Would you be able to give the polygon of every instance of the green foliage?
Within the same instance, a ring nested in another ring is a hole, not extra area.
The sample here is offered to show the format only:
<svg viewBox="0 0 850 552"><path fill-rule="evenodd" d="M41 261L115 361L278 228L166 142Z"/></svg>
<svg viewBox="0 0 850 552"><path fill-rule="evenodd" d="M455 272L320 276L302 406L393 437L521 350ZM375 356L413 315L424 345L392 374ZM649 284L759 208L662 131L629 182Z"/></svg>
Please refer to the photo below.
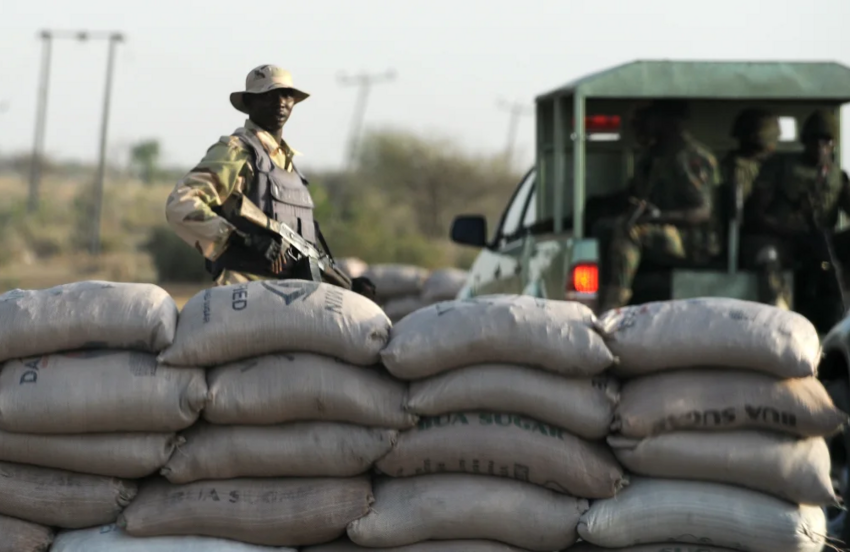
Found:
<svg viewBox="0 0 850 552"><path fill-rule="evenodd" d="M468 268L479 251L455 245L448 241L451 220L460 213L481 213L494 225L519 180L500 156L476 156L465 153L459 145L449 140L422 137L402 131L381 131L368 134L361 143L359 159L353 172L321 172L309 174L317 219L336 258L357 257L369 263L407 263L430 268L453 266ZM133 166L149 184L108 175L102 212L101 237L103 254L138 259L133 266L154 266L160 282L209 282L202 255L181 240L165 222L164 211L166 198L185 171L159 169L159 144L152 140L137 144L133 151ZM72 258L85 256L92 234L93 167L53 163L53 172L44 182L40 211L31 215L26 212L26 165L24 157L10 161L0 160L0 167L16 177L0 178L0 234L0 266L24 263L27 259Z"/></svg>
<svg viewBox="0 0 850 552"><path fill-rule="evenodd" d="M453 217L461 212L480 212L495 220L520 177L511 172L503 156L475 156L465 153L459 145L445 139L425 139L399 130L369 134L364 141L356 178L361 182L367 182L396 203L402 202L415 206L414 217L418 231L431 238L446 238Z"/></svg>
<svg viewBox="0 0 850 552"><path fill-rule="evenodd" d="M501 156L486 157L466 155L458 145L446 140L424 139L409 133L394 131L385 131L367 135L361 147L357 168L352 174L329 173L313 176L311 188L316 204L316 216L336 257L356 256L369 263L398 262L433 268L448 266L469 267L478 251L453 245L447 240L452 219L460 213L481 213L495 224L520 177L511 172Z"/></svg>
<svg viewBox="0 0 850 552"><path fill-rule="evenodd" d="M157 140L147 140L138 143L131 148L130 153L130 160L131 168L138 174L140 179L148 185L152 184L157 176L159 170L160 144Z"/></svg>
<svg viewBox="0 0 850 552"><path fill-rule="evenodd" d="M210 282L210 274L206 271L203 257L181 239L168 226L157 226L151 231L150 238L144 245L144 249L150 254L160 282Z"/></svg>

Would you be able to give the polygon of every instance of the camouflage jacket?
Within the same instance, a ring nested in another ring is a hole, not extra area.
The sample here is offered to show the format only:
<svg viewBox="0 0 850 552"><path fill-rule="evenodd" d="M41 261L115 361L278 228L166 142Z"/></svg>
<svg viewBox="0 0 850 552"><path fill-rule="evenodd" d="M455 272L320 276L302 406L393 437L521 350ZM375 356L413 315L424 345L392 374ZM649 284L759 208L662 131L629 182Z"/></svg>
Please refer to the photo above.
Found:
<svg viewBox="0 0 850 552"><path fill-rule="evenodd" d="M679 229L682 240L689 257L699 260L715 255L720 251L718 231L719 223L715 218L713 204L721 179L717 160L708 148L686 133L684 142L680 148L670 151L660 151L654 148L647 152L648 157L642 162L648 163L642 177L636 178L633 187L636 197L647 200L663 211L687 210L708 207L712 212L712 222L693 227L689 226Z"/></svg>
<svg viewBox="0 0 850 552"><path fill-rule="evenodd" d="M249 149L241 140L232 135L221 137L217 143L210 147L203 159L176 186L168 198L166 206L166 218L178 236L211 260L218 258L226 248L230 236L234 228L229 222L215 213L211 208L219 206L234 192L245 192L254 180L254 162ZM257 134L259 140L277 166L289 171L294 169L292 159L298 153L283 142L279 145L273 136L248 120L243 127Z"/></svg>
<svg viewBox="0 0 850 552"><path fill-rule="evenodd" d="M737 182L741 187L745 201L751 194L762 165L761 161L750 158L740 156L736 152L732 152L723 159L720 169L723 183L728 183Z"/></svg>
<svg viewBox="0 0 850 552"><path fill-rule="evenodd" d="M818 231L816 225L825 228L834 228L837 223L840 210L850 215L850 183L846 174L836 165L830 166L824 178L820 177L815 166L803 162L799 155L776 157L765 163L755 183L753 200L748 213L756 219L769 217L790 232L806 233Z"/></svg>

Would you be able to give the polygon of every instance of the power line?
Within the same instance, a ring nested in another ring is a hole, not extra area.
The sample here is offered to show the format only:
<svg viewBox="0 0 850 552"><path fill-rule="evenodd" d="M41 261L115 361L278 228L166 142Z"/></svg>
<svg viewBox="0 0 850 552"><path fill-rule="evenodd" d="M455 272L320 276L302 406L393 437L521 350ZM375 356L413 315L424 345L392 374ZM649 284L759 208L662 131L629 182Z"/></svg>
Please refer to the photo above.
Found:
<svg viewBox="0 0 850 552"><path fill-rule="evenodd" d="M520 102L508 102L501 99L498 103L498 107L510 113L508 132L505 152L506 160L510 163L513 158L513 152L515 147L516 135L520 116L527 116L533 114L533 109L525 104Z"/></svg>
<svg viewBox="0 0 850 552"><path fill-rule="evenodd" d="M338 80L342 86L359 86L358 96L353 115L350 132L348 148L347 167L351 168L355 161L358 150L361 133L371 87L376 84L393 81L396 75L395 70L391 69L379 74L371 74L363 73L353 76L339 75Z"/></svg>

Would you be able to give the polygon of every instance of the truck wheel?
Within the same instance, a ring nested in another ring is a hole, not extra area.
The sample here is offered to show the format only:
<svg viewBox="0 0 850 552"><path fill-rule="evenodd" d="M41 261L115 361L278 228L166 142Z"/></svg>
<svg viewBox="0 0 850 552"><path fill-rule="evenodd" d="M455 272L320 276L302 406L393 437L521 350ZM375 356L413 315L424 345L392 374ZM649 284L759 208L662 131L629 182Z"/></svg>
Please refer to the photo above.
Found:
<svg viewBox="0 0 850 552"><path fill-rule="evenodd" d="M850 516L845 508L850 499L850 428L845 428L844 432L828 439L831 462L831 477L836 496L840 499L841 507L826 507L827 527L829 536L845 543L850 542ZM836 407L845 412L850 412L850 382L843 379L826 382L826 388Z"/></svg>

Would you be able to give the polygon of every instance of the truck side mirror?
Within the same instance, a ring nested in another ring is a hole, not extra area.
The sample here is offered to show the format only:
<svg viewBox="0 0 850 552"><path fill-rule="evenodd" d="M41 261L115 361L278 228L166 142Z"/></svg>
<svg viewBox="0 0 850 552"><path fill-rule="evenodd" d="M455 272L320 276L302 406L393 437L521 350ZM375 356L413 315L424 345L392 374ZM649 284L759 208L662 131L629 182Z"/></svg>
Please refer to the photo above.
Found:
<svg viewBox="0 0 850 552"><path fill-rule="evenodd" d="M458 244L484 248L487 247L487 225L485 217L478 215L460 215L455 218L452 224L451 231L451 240Z"/></svg>

